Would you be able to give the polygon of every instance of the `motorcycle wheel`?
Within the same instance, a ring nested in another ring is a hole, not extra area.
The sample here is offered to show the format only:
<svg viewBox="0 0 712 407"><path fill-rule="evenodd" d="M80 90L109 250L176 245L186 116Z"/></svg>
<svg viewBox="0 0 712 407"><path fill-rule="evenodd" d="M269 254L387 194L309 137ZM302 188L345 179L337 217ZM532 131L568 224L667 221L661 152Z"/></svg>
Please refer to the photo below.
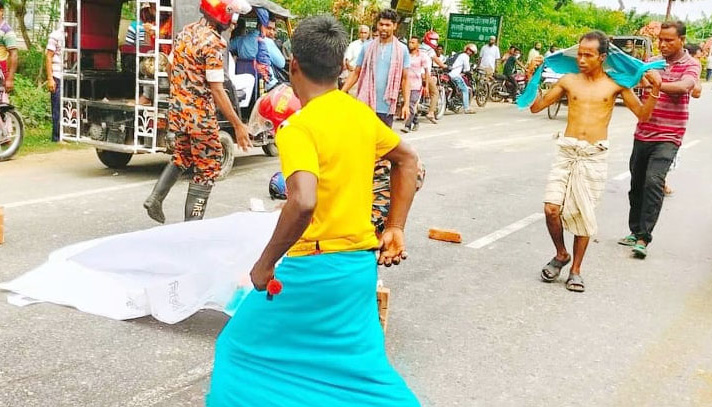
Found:
<svg viewBox="0 0 712 407"><path fill-rule="evenodd" d="M502 83L494 83L490 88L489 96L492 101L496 103L502 102L504 99L503 93L504 91L504 87Z"/></svg>
<svg viewBox="0 0 712 407"><path fill-rule="evenodd" d="M8 160L18 152L22 143L24 136L24 125L21 116L16 111L12 110L5 113L2 118L8 129L9 137L4 143L0 144L0 161Z"/></svg>
<svg viewBox="0 0 712 407"><path fill-rule="evenodd" d="M547 114L550 120L552 120L556 119L561 107L561 100L560 100L555 103L547 107Z"/></svg>
<svg viewBox="0 0 712 407"><path fill-rule="evenodd" d="M475 97L476 102L479 107L485 107L489 98L489 91L486 83L482 82L477 86L473 90Z"/></svg>

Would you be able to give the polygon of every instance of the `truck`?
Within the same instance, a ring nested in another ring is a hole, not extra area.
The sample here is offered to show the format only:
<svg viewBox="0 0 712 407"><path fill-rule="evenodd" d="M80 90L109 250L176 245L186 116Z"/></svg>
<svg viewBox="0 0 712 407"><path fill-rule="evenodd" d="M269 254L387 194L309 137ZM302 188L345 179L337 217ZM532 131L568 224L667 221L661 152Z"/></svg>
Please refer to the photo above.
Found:
<svg viewBox="0 0 712 407"><path fill-rule="evenodd" d="M167 115L169 107L169 80L166 68L174 37L184 26L198 20L201 16L198 0L135 0L135 21L140 21L141 8L152 7L155 11L155 21L150 22L156 29L155 41L148 45L141 44L141 29L135 25L135 43L119 45L122 9L127 9L126 0L62 0L60 25L63 32L65 44L62 51L63 69L61 80L61 139L94 147L99 160L109 168L122 168L128 165L134 154L173 153L175 135L169 131ZM235 84L242 75L235 75L235 61L232 55L226 54L226 68L234 70L226 75L225 89L232 104L243 122L249 119L252 105L264 90L263 82L256 72L247 72L248 88L241 88ZM291 38L291 20L294 16L286 9L268 0L247 0L253 8L250 14L239 17L245 19L247 27L256 27L255 7L267 8ZM224 178L232 169L236 144L235 133L230 123L219 113L220 139L224 152L220 178ZM267 156L277 155L273 131L264 131L259 134L250 134L252 144L263 149Z"/></svg>

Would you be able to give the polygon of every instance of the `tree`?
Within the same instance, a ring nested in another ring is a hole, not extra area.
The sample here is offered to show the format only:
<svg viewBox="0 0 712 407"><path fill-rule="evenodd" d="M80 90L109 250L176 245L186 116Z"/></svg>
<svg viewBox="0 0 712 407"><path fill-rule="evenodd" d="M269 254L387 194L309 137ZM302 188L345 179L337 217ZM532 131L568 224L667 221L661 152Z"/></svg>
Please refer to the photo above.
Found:
<svg viewBox="0 0 712 407"><path fill-rule="evenodd" d="M667 1L667 8L665 20L670 20L672 10L673 2L678 1L676 2L691 1L696 1L694 0L646 0L649 1Z"/></svg>
<svg viewBox="0 0 712 407"><path fill-rule="evenodd" d="M27 4L28 0L8 0L9 7L10 7L16 17L19 30L28 49L34 48L34 44L29 35L27 27L24 21L27 14Z"/></svg>

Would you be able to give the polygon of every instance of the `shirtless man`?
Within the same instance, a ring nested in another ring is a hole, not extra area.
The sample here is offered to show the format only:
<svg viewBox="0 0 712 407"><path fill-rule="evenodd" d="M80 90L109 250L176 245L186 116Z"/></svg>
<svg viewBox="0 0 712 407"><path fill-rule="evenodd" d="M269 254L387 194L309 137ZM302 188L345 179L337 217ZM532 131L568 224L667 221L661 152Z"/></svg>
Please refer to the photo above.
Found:
<svg viewBox="0 0 712 407"><path fill-rule="evenodd" d="M595 234L597 228L594 209L602 194L607 176L608 128L616 98L620 94L626 106L643 122L649 120L657 99L652 96L643 104L632 91L617 84L604 72L603 65L608 53L609 41L607 36L599 31L593 31L583 36L579 43L577 62L579 73L566 75L546 94L537 98L530 108L532 113L540 112L566 95L568 99L568 121L564 137L559 139L557 156L548 179L544 202L547 227L556 249L556 255L542 270L541 277L544 282L554 282L558 277L562 268L572 260L564 242L563 231L564 227L575 235L574 242L573 263L565 287L571 291L584 292L584 283L580 276L580 268L591 235ZM645 77L651 85L653 95L660 95L661 77L656 71L648 71Z"/></svg>

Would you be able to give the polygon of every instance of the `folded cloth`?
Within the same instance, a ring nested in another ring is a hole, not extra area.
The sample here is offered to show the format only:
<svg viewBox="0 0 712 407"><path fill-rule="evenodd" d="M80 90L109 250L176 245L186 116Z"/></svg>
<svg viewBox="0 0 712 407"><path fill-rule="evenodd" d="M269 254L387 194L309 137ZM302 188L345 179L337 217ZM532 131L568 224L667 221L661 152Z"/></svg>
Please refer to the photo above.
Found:
<svg viewBox="0 0 712 407"><path fill-rule="evenodd" d="M252 291L241 304L218 338L216 345L214 370L206 405L213 407L332 407L413 407L421 405L387 359L383 334L379 321L376 298L377 268L374 252L361 251L285 258L276 270L275 277L283 283L283 291L271 301L267 301L265 292Z"/></svg>
<svg viewBox="0 0 712 407"><path fill-rule="evenodd" d="M632 88L640 82L646 71L653 69L663 69L666 65L665 61L661 60L645 63L627 54L611 43L604 65L604 70L617 84L625 88ZM543 70L547 67L559 74L579 73L577 62L578 44L572 47L554 53L544 59L544 63L540 65L533 75L524 91L517 100L517 107L522 108L529 107L536 99Z"/></svg>
<svg viewBox="0 0 712 407"><path fill-rule="evenodd" d="M593 236L597 231L597 224L595 214L595 209L600 200L605 187L607 172L608 140L604 140L592 145L586 141L568 137L561 137L557 143L558 151L549 176L546 188L544 202L562 206L561 215L564 228L577 236Z"/></svg>

